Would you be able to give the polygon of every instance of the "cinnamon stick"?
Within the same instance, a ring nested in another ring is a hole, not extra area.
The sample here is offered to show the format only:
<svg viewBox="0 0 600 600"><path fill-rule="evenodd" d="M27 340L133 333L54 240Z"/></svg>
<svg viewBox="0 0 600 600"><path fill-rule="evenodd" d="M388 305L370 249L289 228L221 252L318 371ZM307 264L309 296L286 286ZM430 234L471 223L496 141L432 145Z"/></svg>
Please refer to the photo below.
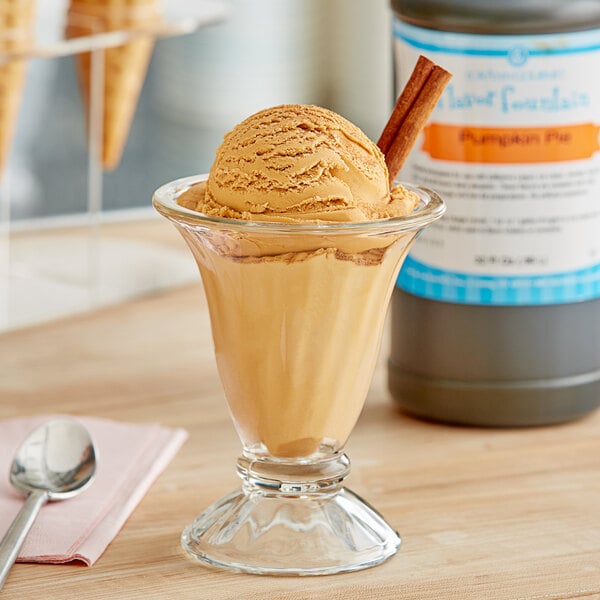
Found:
<svg viewBox="0 0 600 600"><path fill-rule="evenodd" d="M390 185L394 182L409 153L414 145L419 134L424 127L451 77L450 73L424 56L420 56L410 77L396 103L393 111L378 141L378 145L384 154L389 173Z"/></svg>
<svg viewBox="0 0 600 600"><path fill-rule="evenodd" d="M398 98L388 121L377 143L377 144L385 156L389 151L390 147L396 136L398 130L415 101L418 94L435 65L432 61L421 55L418 60L410 77Z"/></svg>

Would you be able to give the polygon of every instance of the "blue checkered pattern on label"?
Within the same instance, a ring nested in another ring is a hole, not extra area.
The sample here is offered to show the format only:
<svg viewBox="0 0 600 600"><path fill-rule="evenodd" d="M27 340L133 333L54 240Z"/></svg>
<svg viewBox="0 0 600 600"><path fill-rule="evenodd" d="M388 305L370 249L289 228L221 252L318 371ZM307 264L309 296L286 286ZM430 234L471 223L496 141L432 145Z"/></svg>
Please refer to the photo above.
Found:
<svg viewBox="0 0 600 600"><path fill-rule="evenodd" d="M600 264L575 271L562 273L522 276L487 276L454 272L435 268L408 256L405 261L397 281L399 287L415 295L435 300L468 304L499 305L538 305L568 303L588 300L600 297Z"/></svg>

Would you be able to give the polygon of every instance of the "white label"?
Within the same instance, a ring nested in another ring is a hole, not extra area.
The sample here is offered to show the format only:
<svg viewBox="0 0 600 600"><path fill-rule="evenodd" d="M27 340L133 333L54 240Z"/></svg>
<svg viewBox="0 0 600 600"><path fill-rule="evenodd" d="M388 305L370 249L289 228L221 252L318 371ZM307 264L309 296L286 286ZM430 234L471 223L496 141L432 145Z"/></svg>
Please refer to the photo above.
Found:
<svg viewBox="0 0 600 600"><path fill-rule="evenodd" d="M449 33L418 28L396 20L394 24L396 59L400 89L420 54L424 54L454 74L401 175L404 179L435 188L449 205L445 217L429 227L417 241L401 272L398 284L409 292L437 300L479 304L524 305L571 302L600 297L600 149L598 136L600 123L600 31L524 36L495 36Z"/></svg>

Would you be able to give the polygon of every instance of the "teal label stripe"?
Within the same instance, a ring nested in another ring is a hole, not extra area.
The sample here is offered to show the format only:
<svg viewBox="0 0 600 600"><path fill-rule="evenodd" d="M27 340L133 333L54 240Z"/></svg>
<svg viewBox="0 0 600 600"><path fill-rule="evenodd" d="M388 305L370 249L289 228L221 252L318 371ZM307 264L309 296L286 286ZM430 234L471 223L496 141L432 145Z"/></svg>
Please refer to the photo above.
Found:
<svg viewBox="0 0 600 600"><path fill-rule="evenodd" d="M461 273L439 269L418 261L409 255L405 261L396 284L406 291L415 295L435 300L465 304L500 305L536 305L570 303L589 300L600 297L600 264L575 271L543 275L515 276L490 276Z"/></svg>
<svg viewBox="0 0 600 600"><path fill-rule="evenodd" d="M448 32L434 32L408 25L395 18L393 25L394 37L413 47L424 51L471 56L490 57L504 57L511 59L516 51L526 52L527 57L572 54L599 51L600 47L599 35L597 30L582 32L571 33L567 36L555 34L491 36L482 35L478 36ZM548 39L549 44L539 44L544 39ZM566 39L570 40L568 44L563 44Z"/></svg>

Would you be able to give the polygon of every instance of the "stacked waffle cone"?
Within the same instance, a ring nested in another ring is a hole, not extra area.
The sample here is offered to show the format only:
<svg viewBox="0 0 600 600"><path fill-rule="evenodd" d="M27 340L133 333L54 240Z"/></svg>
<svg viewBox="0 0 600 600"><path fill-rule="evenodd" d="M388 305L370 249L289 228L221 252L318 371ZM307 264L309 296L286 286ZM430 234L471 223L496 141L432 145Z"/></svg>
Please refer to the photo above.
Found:
<svg viewBox="0 0 600 600"><path fill-rule="evenodd" d="M67 37L72 38L112 31L128 30L141 32L122 46L107 48L104 53L103 124L101 156L104 169L113 170L120 162L145 78L155 39L142 33L158 20L158 0L71 0L67 20ZM77 56L77 64L82 93L88 114L90 105L91 65L91 53L84 53Z"/></svg>
<svg viewBox="0 0 600 600"><path fill-rule="evenodd" d="M1 176L6 163L14 133L24 85L26 70L26 62L21 59L10 59L9 54L23 52L31 45L33 38L34 0L0 0L0 169Z"/></svg>

